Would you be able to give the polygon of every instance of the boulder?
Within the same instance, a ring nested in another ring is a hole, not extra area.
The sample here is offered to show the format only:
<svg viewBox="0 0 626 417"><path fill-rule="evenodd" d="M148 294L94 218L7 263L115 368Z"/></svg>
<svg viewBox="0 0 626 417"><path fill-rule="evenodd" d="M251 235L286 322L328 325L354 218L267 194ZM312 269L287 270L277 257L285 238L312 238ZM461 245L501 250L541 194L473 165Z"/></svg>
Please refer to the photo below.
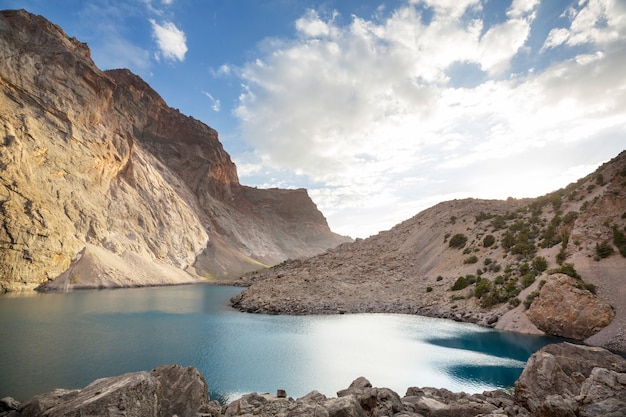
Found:
<svg viewBox="0 0 626 417"><path fill-rule="evenodd" d="M619 380L626 370L626 359L601 348L578 345L565 342L546 346L531 356L519 379L515 382L515 398L518 404L539 415L569 416L578 409L590 409L597 410L606 401L605 408L609 409L619 402L625 380ZM592 415L611 415L609 414L588 414Z"/></svg>
<svg viewBox="0 0 626 417"><path fill-rule="evenodd" d="M176 365L158 367L150 372L145 371L126 374L119 376L98 379L81 390L56 390L36 396L20 405L18 415L26 417L37 417L42 416L51 417L95 415L108 416L144 416L163 417L176 415L181 416L197 416L204 408L209 406L208 388L202 374L194 368L184 368Z"/></svg>
<svg viewBox="0 0 626 417"><path fill-rule="evenodd" d="M615 311L609 303L585 289L576 286L582 282L564 274L554 274L542 288L538 296L531 305L526 314L532 323L547 334L562 337L580 340L586 339L608 325L615 316Z"/></svg>

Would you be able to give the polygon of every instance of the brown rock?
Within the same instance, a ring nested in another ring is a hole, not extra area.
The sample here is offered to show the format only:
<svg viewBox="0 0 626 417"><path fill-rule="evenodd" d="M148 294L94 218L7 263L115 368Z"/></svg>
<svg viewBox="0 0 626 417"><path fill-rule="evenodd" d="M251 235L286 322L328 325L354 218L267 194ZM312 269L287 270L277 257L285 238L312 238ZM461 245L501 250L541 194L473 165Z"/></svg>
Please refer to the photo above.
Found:
<svg viewBox="0 0 626 417"><path fill-rule="evenodd" d="M155 285L197 281L198 277L225 279L290 258L314 255L349 239L333 234L305 190L259 190L239 185L236 168L218 140L217 132L203 123L170 108L154 90L128 70L100 71L91 60L88 47L40 16L22 10L0 12L0 173L0 292L29 289L48 283L43 289L59 289ZM86 247L91 258L92 273L77 264ZM163 272L169 267L180 270ZM114 269L106 264L112 259ZM146 281L151 276L160 278Z"/></svg>
<svg viewBox="0 0 626 417"><path fill-rule="evenodd" d="M565 343L560 343L546 346L531 356L519 379L515 382L515 398L518 403L533 412L538 412L541 408L555 410L569 404L576 404L583 386L590 386L591 382L587 382L592 373L599 373L594 369L603 368L606 372L621 373L626 372L626 359L601 348ZM597 399L590 401L597 405ZM586 389L586 392L594 390Z"/></svg>
<svg viewBox="0 0 626 417"><path fill-rule="evenodd" d="M585 339L596 333L611 322L615 316L615 312L610 304L585 289L580 289L575 286L581 281L563 274L556 274L551 276L540 292L539 296L535 299L526 313L528 317L536 326L547 334L581 340Z"/></svg>
<svg viewBox="0 0 626 417"><path fill-rule="evenodd" d="M194 368L185 368L175 365L158 367L150 372L137 372L114 377L98 379L81 390L56 390L49 393L39 395L21 404L18 410L19 416L30 417L51 417L93 415L114 415L166 417L175 415L184 416L194 416L209 403L208 390L203 376Z"/></svg>

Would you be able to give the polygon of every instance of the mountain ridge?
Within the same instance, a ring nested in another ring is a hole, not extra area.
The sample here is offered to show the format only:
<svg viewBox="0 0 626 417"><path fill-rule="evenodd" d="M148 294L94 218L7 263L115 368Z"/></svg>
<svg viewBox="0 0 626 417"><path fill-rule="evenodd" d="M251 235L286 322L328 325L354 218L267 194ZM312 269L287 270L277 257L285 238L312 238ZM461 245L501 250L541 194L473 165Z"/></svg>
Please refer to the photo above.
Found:
<svg viewBox="0 0 626 417"><path fill-rule="evenodd" d="M289 314L316 314L378 312L417 314L471 322L510 331L563 336L582 335L588 343L626 352L626 288L623 275L626 265L626 152L622 152L592 173L562 189L537 198L497 200L466 199L443 202L423 211L388 230L371 237L344 244L309 259L289 261L265 271L250 273L240 279L238 285L250 287L231 300L234 307L251 312ZM542 328L526 314L528 305L537 317L547 317L550 322L561 323L560 328ZM572 295L549 303L534 303L534 300L547 300L555 293Z"/></svg>
<svg viewBox="0 0 626 417"><path fill-rule="evenodd" d="M305 190L262 190L241 185L233 161L220 143L217 132L205 124L170 107L147 83L127 70L100 71L91 59L88 45L66 35L60 27L23 9L0 12L0 175L0 291L133 286L196 282L201 278L221 280L286 259L312 255L351 239L334 233ZM136 275L161 277L137 279Z"/></svg>

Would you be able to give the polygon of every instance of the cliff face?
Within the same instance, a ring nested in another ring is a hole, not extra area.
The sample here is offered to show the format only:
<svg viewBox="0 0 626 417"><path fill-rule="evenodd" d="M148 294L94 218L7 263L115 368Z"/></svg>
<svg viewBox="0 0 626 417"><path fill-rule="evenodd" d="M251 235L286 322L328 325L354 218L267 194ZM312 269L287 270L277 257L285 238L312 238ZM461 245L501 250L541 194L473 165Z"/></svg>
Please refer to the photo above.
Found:
<svg viewBox="0 0 626 417"><path fill-rule="evenodd" d="M294 257L310 256L348 239L332 233L325 220L304 190L253 190L239 184L236 169L212 128L171 108L147 84L127 70L101 72L91 60L88 47L43 18L23 11L2 11L0 19L0 291L32 289L42 284L73 287L145 285L141 279L134 279L139 264L144 274L164 277L150 284L194 281L199 276L226 277ZM80 265L89 259L95 274ZM61 275L64 282L49 283ZM107 261L119 267L106 268Z"/></svg>
<svg viewBox="0 0 626 417"><path fill-rule="evenodd" d="M594 172L563 189L535 199L482 200L470 199L444 202L426 210L386 231L366 239L343 245L313 258L288 262L272 269L243 277L240 284L252 286L231 301L243 311L294 314L352 312L388 312L418 314L478 323L512 331L573 337L616 350L626 351L626 288L624 281L626 262L626 151Z"/></svg>

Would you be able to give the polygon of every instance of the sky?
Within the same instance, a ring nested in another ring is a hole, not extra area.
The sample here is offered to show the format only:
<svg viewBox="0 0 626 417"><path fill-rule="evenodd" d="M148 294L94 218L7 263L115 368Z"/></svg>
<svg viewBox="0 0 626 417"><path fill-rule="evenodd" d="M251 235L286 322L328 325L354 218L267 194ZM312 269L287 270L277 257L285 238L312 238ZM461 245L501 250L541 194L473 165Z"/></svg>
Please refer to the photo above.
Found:
<svg viewBox="0 0 626 417"><path fill-rule="evenodd" d="M626 147L626 0L280 0L0 0L0 9L24 8L59 25L67 34L89 44L93 60L100 69L128 68L149 83L170 105L216 129L224 147L237 166L241 184L260 187L306 188L335 233L363 238L385 230L442 201L471 197L494 199L536 197L558 189L592 172Z"/></svg>

